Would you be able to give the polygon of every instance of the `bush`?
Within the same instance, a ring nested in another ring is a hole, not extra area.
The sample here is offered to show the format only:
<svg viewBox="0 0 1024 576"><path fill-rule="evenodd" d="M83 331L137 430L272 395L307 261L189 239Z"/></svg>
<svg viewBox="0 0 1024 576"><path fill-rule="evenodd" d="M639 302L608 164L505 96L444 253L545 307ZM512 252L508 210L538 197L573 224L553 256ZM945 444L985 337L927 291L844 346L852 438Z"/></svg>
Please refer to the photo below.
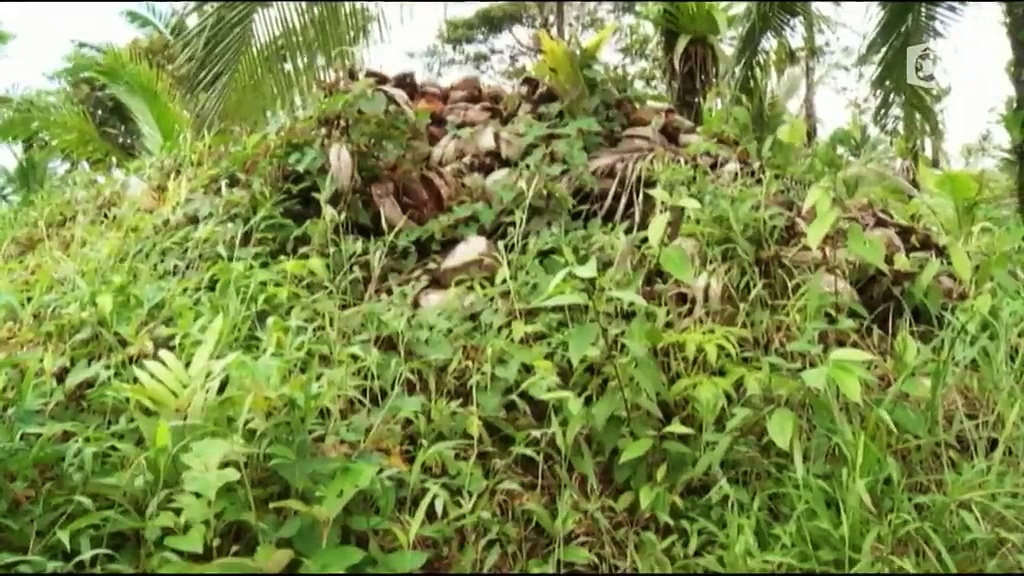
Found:
<svg viewBox="0 0 1024 576"><path fill-rule="evenodd" d="M396 232L353 207L381 175L379 145L403 155L410 130L427 119L414 116L404 128L347 136L361 182L339 196L316 118L297 119L277 131L231 142L198 144L188 155L140 167L152 185L139 199L74 172L25 205L0 213L0 407L0 474L10 496L3 501L0 562L9 571L318 571L1021 571L1024 504L1017 419L1022 404L1020 342L1024 310L1013 247L1020 227L962 224L963 196L979 193L970 174L925 175L926 189L917 199L883 194L877 180L827 172L826 152L779 140L757 174L723 179L690 160L652 162L638 190L651 209L623 224L578 215L572 206L588 205L585 156L601 153L580 139L566 116L538 121L536 154L512 167L497 197L468 197L411 230ZM439 278L431 257L472 233L486 233L496 245L496 274L457 281L458 305L416 309L414 297ZM365 92L326 104L349 123L366 122Z"/></svg>

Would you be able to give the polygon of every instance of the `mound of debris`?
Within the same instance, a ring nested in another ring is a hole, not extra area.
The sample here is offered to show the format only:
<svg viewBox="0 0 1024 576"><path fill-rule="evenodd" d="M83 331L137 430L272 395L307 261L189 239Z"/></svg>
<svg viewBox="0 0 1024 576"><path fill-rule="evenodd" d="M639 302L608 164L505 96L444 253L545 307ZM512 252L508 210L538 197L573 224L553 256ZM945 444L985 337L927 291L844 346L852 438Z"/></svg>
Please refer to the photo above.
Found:
<svg viewBox="0 0 1024 576"><path fill-rule="evenodd" d="M483 85L477 77L466 77L446 87L430 82L418 83L410 72L392 78L377 72L365 72L363 79L387 99L384 114L400 114L412 122L421 114L430 118L422 132L411 134L404 154L386 166L375 166L373 181L366 181L367 171L359 169L345 137L350 125L338 115L328 115L321 119L333 179L339 193L360 193L391 229L421 225L460 202L493 198L495 186L523 159L546 143L544 137L530 134L530 120L556 120L565 112L553 106L559 100L553 91L534 77L525 77L512 94L501 88ZM644 188L653 184L648 168L655 163L676 162L702 167L710 174L733 176L754 169L745 150L737 150L736 143L725 137L708 138L698 134L695 126L668 106L640 106L619 97L606 113L601 137L587 151L592 182L567 182L581 205L589 207L600 217L620 222L632 218L638 225L645 212ZM328 97L350 89L359 81L350 77L323 86Z"/></svg>
<svg viewBox="0 0 1024 576"><path fill-rule="evenodd" d="M762 172L742 147L728 137L704 134L668 106L638 105L624 98L612 98L603 109L590 112L599 125L592 139L578 139L588 159L584 178L567 172L558 146L550 145L556 127L572 123L554 91L536 78L526 76L513 91L483 84L477 77L466 77L445 87L431 82L418 82L411 72L390 77L376 71L340 78L321 86L327 102L348 99L347 103L326 110L301 129L303 145L310 145L309 132L326 153L327 165L317 170L330 171L335 196L330 203L347 210L360 206L377 232L420 227L461 203L496 202L499 188L518 179L517 169L532 161L532 167L563 166L544 177L560 180L590 215L618 223L631 221L637 231L650 215L653 202L645 190L654 185L661 166L672 163L702 170L707 178L728 181ZM926 230L901 222L883 209L864 204L837 202L835 222L813 250L804 243L815 214L796 205L795 198L782 197L769 200L787 223L782 239L764 239L760 249L765 276L822 271L824 291L858 301L874 316L894 307L905 289L922 271L919 256L946 264L949 260L940 242ZM471 260L488 263L481 269L494 272L493 239L484 234L464 241L444 259L439 269L445 273L417 296L417 303L428 308L450 300L450 289L458 274L447 269L453 261ZM724 279L707 269L689 287L663 286L671 291L696 294L695 299L712 305L722 297ZM963 291L944 270L937 270L928 279L946 298L958 298ZM878 254L873 265L864 265L864 254L850 256L850 235ZM282 173L279 178L284 184L297 179ZM690 247L702 248L691 239L680 239ZM463 262L454 269L480 269ZM701 258L695 254L690 257L696 265ZM550 126L537 130L539 121Z"/></svg>

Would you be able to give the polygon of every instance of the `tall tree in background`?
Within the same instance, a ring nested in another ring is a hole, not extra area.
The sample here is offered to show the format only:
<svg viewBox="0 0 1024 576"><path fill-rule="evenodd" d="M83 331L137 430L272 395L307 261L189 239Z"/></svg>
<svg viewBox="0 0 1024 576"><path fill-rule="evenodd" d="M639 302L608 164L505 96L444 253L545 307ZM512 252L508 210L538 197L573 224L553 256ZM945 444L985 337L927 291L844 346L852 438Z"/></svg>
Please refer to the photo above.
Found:
<svg viewBox="0 0 1024 576"><path fill-rule="evenodd" d="M600 29L609 21L620 22L636 13L637 4L626 2L491 2L467 16L446 19L434 42L423 54L432 73L442 76L470 69L486 77L508 80L518 78L537 57L540 51L536 41L536 31L543 30L557 38L570 40Z"/></svg>
<svg viewBox="0 0 1024 576"><path fill-rule="evenodd" d="M1011 51L1011 61L1010 74L1015 93L1014 106L1007 123L1013 152L1016 162L1016 188L1018 212L1024 217L1024 3L1016 2L1004 2L1003 5Z"/></svg>

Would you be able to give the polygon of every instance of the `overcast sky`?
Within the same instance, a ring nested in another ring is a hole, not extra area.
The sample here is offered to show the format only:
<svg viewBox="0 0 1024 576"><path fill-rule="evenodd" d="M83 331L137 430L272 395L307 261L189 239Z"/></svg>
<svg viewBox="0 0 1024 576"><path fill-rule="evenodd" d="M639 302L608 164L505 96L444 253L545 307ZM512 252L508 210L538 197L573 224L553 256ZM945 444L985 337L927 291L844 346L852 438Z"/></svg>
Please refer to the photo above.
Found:
<svg viewBox="0 0 1024 576"><path fill-rule="evenodd" d="M952 91L944 106L947 129L947 152L955 156L964 144L973 142L996 121L996 111L1013 91L1004 70L1010 55L999 3L972 3L948 39L933 46L940 60L939 73L940 81L952 83ZM133 30L120 16L121 10L136 3L119 2L8 2L0 5L0 25L17 36L0 59L0 88L35 87L45 84L44 75L60 66L62 57L71 49L73 39L91 42L125 42L133 36ZM390 5L384 8L394 17L390 43L373 49L369 58L372 65L390 73L411 69L422 73L422 67L407 53L421 51L427 46L446 15L466 15L485 3L458 2L443 8L441 3ZM825 131L843 125L849 119L847 98L839 94L842 86L851 87L852 79L832 76L819 93L818 108ZM840 20L845 28L841 42L856 49L871 29L867 13L870 3L850 3L840 9ZM1006 137L1000 128L992 130L1002 142Z"/></svg>

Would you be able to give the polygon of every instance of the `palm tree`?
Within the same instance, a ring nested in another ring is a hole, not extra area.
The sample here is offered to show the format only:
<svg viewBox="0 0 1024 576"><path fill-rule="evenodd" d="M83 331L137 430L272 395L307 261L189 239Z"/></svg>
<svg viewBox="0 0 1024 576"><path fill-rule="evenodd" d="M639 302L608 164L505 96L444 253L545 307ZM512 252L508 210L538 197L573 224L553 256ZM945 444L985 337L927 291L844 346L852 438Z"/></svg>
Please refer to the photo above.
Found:
<svg viewBox="0 0 1024 576"><path fill-rule="evenodd" d="M811 2L771 2L749 4L737 17L739 31L734 52L733 77L733 86L737 95L745 100L750 109L756 135L763 137L772 132L766 128L770 105L769 98L772 73L777 66L772 55L781 53L787 56L781 67L785 69L797 63L797 54L789 39L802 31L804 37L803 62L805 89L804 110L808 133L808 141L813 141L817 122L813 104L816 73L815 59L817 55L816 36L817 29L825 19L813 6Z"/></svg>
<svg viewBox="0 0 1024 576"><path fill-rule="evenodd" d="M959 17L966 2L878 2L875 7L877 15L875 27L869 38L862 64L874 64L870 85L878 101L873 112L874 122L891 135L904 140L908 166L916 168L927 141L932 144L934 159L941 142L942 128L936 105L943 92L910 85L905 77L907 48L916 44L924 44L945 37L949 28ZM748 4L739 17L741 28L734 57L736 71L735 84L738 92L751 100L755 115L764 91L762 87L772 44L789 46L788 39L802 30L804 41L804 65L807 78L804 109L809 139L813 139L816 120L813 106L817 24L824 16L809 2L768 2ZM915 177L911 172L908 177L913 181Z"/></svg>
<svg viewBox="0 0 1024 576"><path fill-rule="evenodd" d="M3 98L0 102L0 140L20 150L19 160L23 165L6 179L17 189L30 179L13 175L48 173L56 164L88 164L94 167L122 164L136 157L166 152L182 143L184 137L194 129L229 128L231 124L265 122L267 111L292 105L316 88L314 80L329 66L357 62L355 49L371 39L374 23L382 35L383 21L377 8L355 3L233 3L195 2L184 12L168 11L152 4L123 13L144 35L125 47L79 45L66 67L54 76L62 88ZM0 43L11 36L2 34Z"/></svg>
<svg viewBox="0 0 1024 576"><path fill-rule="evenodd" d="M673 92L674 105L680 115L699 125L703 119L703 106L708 94L717 82L720 71L721 55L719 39L728 30L728 16L716 2L681 2L663 3L659 2L650 7L646 15L655 27L660 42L668 80Z"/></svg>

